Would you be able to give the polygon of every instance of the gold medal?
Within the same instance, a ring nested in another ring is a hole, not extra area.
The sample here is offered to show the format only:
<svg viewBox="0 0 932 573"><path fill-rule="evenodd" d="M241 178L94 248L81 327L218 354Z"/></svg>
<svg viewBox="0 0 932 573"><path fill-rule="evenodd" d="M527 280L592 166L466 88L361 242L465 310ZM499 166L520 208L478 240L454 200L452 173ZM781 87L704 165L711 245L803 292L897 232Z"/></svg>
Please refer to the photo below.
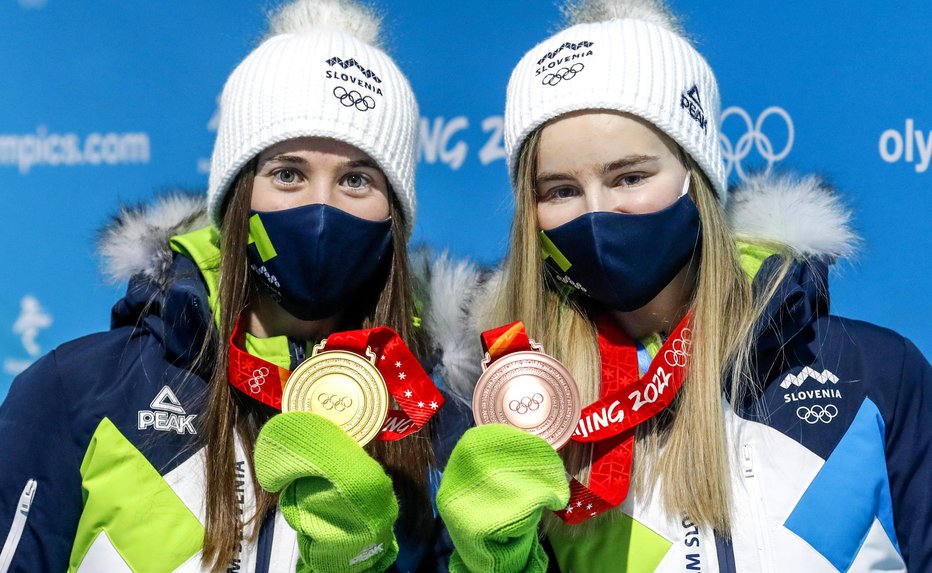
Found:
<svg viewBox="0 0 932 573"><path fill-rule="evenodd" d="M311 357L300 364L292 373L285 386L282 397L282 412L295 411L308 411L321 415L341 427L361 445L365 445L379 434L387 416L389 405L389 397L384 378L375 366L376 357L370 348L366 348L366 357L347 351L340 350L324 351L326 339L314 347Z"/></svg>

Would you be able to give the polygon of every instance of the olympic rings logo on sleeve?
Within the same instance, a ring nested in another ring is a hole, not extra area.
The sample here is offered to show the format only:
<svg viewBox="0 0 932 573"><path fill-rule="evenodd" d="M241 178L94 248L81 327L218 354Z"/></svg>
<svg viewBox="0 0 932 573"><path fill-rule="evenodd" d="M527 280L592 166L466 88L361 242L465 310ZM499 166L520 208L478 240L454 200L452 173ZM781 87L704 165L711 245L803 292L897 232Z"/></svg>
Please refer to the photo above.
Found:
<svg viewBox="0 0 932 573"><path fill-rule="evenodd" d="M799 419L804 421L811 425L821 422L826 424L832 421L838 414L838 409L833 403L826 406L817 404L810 407L806 406L801 406L797 409L796 413Z"/></svg>
<svg viewBox="0 0 932 573"><path fill-rule="evenodd" d="M260 392L262 386L265 382L270 370L264 366L257 369L252 373L252 377L248 380L249 388L251 393L256 394Z"/></svg>
<svg viewBox="0 0 932 573"><path fill-rule="evenodd" d="M511 400L509 403L509 409L514 412L521 415L525 414L529 411L537 411L542 404L544 398L541 393L536 393L531 397L526 396L518 400Z"/></svg>
<svg viewBox="0 0 932 573"><path fill-rule="evenodd" d="M720 122L720 141L727 177L734 169L742 180L746 180L747 174L743 163L755 148L760 157L766 161L765 173L770 173L775 163L786 158L792 149L795 136L795 130L791 117L783 108L776 106L769 107L763 111L756 121L752 121L751 117L742 107L732 106L723 111ZM764 122L772 116L777 116L784 121L787 132L786 142L779 152L775 151L771 138L764 132ZM723 127L727 119L732 116L736 116L742 119L746 130L744 134L740 136L735 144L725 135Z"/></svg>
<svg viewBox="0 0 932 573"><path fill-rule="evenodd" d="M554 86L565 80L571 80L580 72L585 68L584 63L578 62L567 68L559 68L556 72L548 74L542 79L542 85Z"/></svg>
<svg viewBox="0 0 932 573"><path fill-rule="evenodd" d="M348 91L342 86L336 86L333 91L333 95L338 99L343 106L348 107L354 107L360 111L367 111L375 107L375 100L370 96L364 96L359 92L355 90Z"/></svg>

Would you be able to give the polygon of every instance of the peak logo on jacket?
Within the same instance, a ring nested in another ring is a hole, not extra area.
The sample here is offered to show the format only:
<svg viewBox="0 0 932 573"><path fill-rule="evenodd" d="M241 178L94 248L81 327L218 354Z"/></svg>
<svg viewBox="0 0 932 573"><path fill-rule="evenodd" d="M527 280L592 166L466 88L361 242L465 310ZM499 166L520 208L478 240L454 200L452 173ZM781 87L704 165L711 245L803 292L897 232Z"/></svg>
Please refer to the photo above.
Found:
<svg viewBox="0 0 932 573"><path fill-rule="evenodd" d="M151 410L139 410L137 421L137 429L142 430L153 428L159 431L173 431L179 434L197 434L193 424L196 414L188 415L178 399L169 386L164 386L150 403Z"/></svg>

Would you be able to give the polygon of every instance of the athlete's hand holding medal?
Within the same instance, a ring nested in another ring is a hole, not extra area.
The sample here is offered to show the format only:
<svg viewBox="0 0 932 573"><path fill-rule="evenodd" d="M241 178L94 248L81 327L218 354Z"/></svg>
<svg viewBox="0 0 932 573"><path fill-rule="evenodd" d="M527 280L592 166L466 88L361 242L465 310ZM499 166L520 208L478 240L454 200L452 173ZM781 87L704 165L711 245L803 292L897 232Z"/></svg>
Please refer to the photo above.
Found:
<svg viewBox="0 0 932 573"><path fill-rule="evenodd" d="M398 440L420 429L443 406L443 398L426 372L395 331L385 326L371 329L333 333L314 348L312 355L291 373L246 352L242 347L244 335L238 327L231 339L229 380L240 390L281 411L264 425L256 442L255 459L257 479L264 490L281 492L279 503L286 521L300 534L298 538L302 553L315 571L326 570L325 564L347 564L343 570L383 570L394 562L398 549L393 529L398 513L398 505L390 478L362 447L371 440ZM392 397L399 409L390 407Z"/></svg>
<svg viewBox="0 0 932 573"><path fill-rule="evenodd" d="M447 464L437 497L437 506L455 546L450 563L450 572L483 571L546 571L548 559L538 540L538 524L545 509L556 510L565 506L570 496L563 463L556 451L570 439L580 415L579 395L575 380L563 364L543 352L541 346L529 338L522 322L516 322L484 333L481 337L486 356L482 363L483 372L475 388L472 403L474 417L478 426L467 431L456 445Z"/></svg>
<svg viewBox="0 0 932 573"><path fill-rule="evenodd" d="M502 571L531 571L546 568L547 561L539 544L537 527L544 509L554 510L561 519L570 524L581 523L618 505L627 497L634 446L634 427L667 407L682 384L689 342L688 315L674 330L643 377L638 376L636 345L608 317L597 322L602 369L602 398L581 409L577 384L568 369L529 338L521 321L484 332L481 337L486 354L482 374L475 388L472 404L476 427L466 432L453 451L438 493L437 504L457 548L451 561L451 571L480 571L501 563L509 563ZM557 451L571 439L578 442L594 442L593 465L588 487L567 474ZM469 507L483 507L482 515L469 511Z"/></svg>

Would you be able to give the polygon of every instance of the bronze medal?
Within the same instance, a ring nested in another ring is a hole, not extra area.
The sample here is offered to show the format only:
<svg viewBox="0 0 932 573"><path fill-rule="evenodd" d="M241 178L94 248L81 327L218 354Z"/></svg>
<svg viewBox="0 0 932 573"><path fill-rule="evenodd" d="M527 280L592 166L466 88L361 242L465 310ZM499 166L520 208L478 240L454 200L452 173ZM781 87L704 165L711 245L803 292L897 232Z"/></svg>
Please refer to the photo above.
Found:
<svg viewBox="0 0 932 573"><path fill-rule="evenodd" d="M475 388L472 401L473 414L477 424L498 423L508 424L542 437L556 449L560 449L571 438L578 422L581 410L578 388L574 379L565 366L554 358L544 353L540 345L531 340L531 350L508 353L490 364L491 359L488 353L482 364L484 370Z"/></svg>
<svg viewBox="0 0 932 573"><path fill-rule="evenodd" d="M366 357L344 350L324 351L326 339L313 348L312 356L300 364L292 373L285 386L282 397L282 411L309 411L320 415L340 426L361 445L365 445L379 434L387 416L389 405L389 396L384 379L375 365L375 355L367 348Z"/></svg>

